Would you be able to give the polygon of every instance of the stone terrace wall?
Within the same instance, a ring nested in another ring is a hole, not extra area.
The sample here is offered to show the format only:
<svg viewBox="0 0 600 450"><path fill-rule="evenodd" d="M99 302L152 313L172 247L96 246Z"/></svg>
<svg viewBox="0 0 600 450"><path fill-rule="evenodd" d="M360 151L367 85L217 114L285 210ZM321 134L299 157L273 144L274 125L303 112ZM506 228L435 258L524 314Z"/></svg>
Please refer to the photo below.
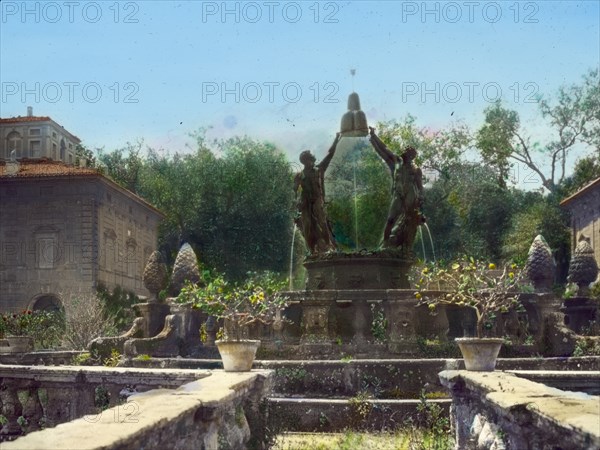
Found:
<svg viewBox="0 0 600 450"><path fill-rule="evenodd" d="M261 412L260 405L269 388L270 371L257 371L238 373L228 373L221 371L213 371L210 376L184 385L176 389L157 389L130 396L125 404L104 411L93 418L86 417L62 424L56 427L32 433L15 441L2 444L3 450L52 449L109 450L142 449L215 450L219 448L261 448L265 419Z"/></svg>
<svg viewBox="0 0 600 450"><path fill-rule="evenodd" d="M439 374L441 382L452 392L453 404L451 409L456 435L456 448L463 450L501 448L525 450L544 449L600 449L600 397L578 392L563 391L524 379L508 373L502 372L443 371ZM596 379L600 379L600 373L596 372Z"/></svg>
<svg viewBox="0 0 600 450"><path fill-rule="evenodd" d="M10 365L0 364L0 409L7 422L0 428L0 441L13 439L27 432L39 430L42 426L50 427L79 418L87 414L95 415L102 407L120 405L129 394L160 388L176 388L187 382L210 376L210 372L204 370L144 369L66 366L55 366L51 367ZM21 427L22 421L21 416L26 420L25 426Z"/></svg>

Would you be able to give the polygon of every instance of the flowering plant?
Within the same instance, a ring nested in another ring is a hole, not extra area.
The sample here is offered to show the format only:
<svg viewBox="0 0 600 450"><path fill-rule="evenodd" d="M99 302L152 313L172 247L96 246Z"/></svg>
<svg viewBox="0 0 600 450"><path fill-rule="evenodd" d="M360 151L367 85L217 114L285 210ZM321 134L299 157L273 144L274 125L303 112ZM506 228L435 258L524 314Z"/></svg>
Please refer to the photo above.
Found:
<svg viewBox="0 0 600 450"><path fill-rule="evenodd" d="M417 291L415 295L420 305L427 305L431 313L435 315L437 304L447 304L471 308L475 311L477 319L476 337L483 337L484 325L494 319L496 313L507 313L512 308L520 309L518 287L521 277L521 273L515 264L505 266L501 274L497 274L495 263L487 264L472 257L465 257L445 267L437 263L424 268L416 285ZM434 294L427 291L437 286L439 290L440 285L444 287L444 292L439 291Z"/></svg>
<svg viewBox="0 0 600 450"><path fill-rule="evenodd" d="M24 336L28 335L34 322L33 312L30 310L24 310L20 313L8 313L2 315L2 325L0 330L9 335L16 336Z"/></svg>
<svg viewBox="0 0 600 450"><path fill-rule="evenodd" d="M225 340L242 340L244 331L250 324L259 323L269 325L277 320L281 320L280 311L287 305L288 297L281 293L287 284L284 280L280 280L271 272L249 272L247 278L244 282L236 284L229 283L221 273L201 287L188 283L181 291L177 299L180 302L185 303L192 302L193 306L200 309L210 315L224 319L225 331Z"/></svg>

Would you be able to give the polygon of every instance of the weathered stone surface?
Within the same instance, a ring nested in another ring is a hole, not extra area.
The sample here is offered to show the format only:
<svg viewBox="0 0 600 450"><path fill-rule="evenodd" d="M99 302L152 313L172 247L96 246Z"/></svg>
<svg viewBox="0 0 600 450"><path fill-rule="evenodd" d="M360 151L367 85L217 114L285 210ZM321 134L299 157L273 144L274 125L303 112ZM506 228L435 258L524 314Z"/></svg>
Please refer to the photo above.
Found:
<svg viewBox="0 0 600 450"><path fill-rule="evenodd" d="M165 288L167 283L168 277L167 268L164 262L162 255L159 251L154 251L149 257L143 273L143 281L144 285L152 295L151 301L158 301L158 293Z"/></svg>
<svg viewBox="0 0 600 450"><path fill-rule="evenodd" d="M188 281L195 284L200 282L200 276L196 254L189 243L184 243L179 251L174 264L171 282L171 292L174 296L178 295L181 290L184 286L186 281Z"/></svg>
<svg viewBox="0 0 600 450"><path fill-rule="evenodd" d="M595 449L600 447L600 397L577 392L563 391L517 377L512 374L500 372L485 373L465 371L444 371L439 374L440 382L452 392L457 448L463 449L516 448L523 450L545 448L555 448L556 443L560 443L561 448ZM502 434L497 434L492 440L494 428L502 430ZM479 429L478 436L470 433ZM491 424L486 429L485 423Z"/></svg>
<svg viewBox="0 0 600 450"><path fill-rule="evenodd" d="M581 236L578 244L572 256L569 268L568 280L578 284L579 288L579 295L585 295L588 289L589 284L595 281L598 274L598 266L594 256L594 252L588 240L582 236Z"/></svg>
<svg viewBox="0 0 600 450"><path fill-rule="evenodd" d="M132 327L125 333L123 335L110 337L100 337L95 339L90 342L89 347L90 353L103 359L104 359L110 356L112 351L115 350L122 354L124 345L127 340L134 338L143 337L144 320L141 316L134 319Z"/></svg>
<svg viewBox="0 0 600 450"><path fill-rule="evenodd" d="M181 317L177 315L167 315L164 322L164 327L160 333L155 336L147 338L135 338L127 340L124 345L124 354L128 357L132 357L140 355L148 355L158 357L177 356L180 354L181 340L177 335L177 330L181 325Z"/></svg>
<svg viewBox="0 0 600 450"><path fill-rule="evenodd" d="M543 291L551 288L554 278L555 264L549 247L542 235L538 235L534 240L529 250L527 262L525 266L525 273L536 289Z"/></svg>
<svg viewBox="0 0 600 450"><path fill-rule="evenodd" d="M91 418L82 418L48 429L32 433L13 442L1 444L3 449L88 449L109 450L143 448L147 450L156 449L218 449L221 443L227 443L228 448L246 448L251 438L260 441L263 430L255 427L262 424L247 417L252 408L247 402L257 403L268 394L269 385L265 381L271 374L266 371L256 371L244 373L228 373L217 371L210 376L184 385L177 389L158 389L130 396L125 404L113 407Z"/></svg>

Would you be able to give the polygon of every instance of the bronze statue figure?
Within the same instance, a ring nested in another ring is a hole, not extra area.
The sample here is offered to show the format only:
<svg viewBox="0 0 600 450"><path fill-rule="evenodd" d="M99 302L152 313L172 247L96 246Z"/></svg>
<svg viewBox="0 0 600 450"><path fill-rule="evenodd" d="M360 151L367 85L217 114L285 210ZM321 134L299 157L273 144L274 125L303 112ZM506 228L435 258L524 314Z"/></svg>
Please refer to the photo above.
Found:
<svg viewBox="0 0 600 450"><path fill-rule="evenodd" d="M375 129L370 126L370 141L376 151L389 167L392 178L392 198L383 235L382 248L401 248L407 254L411 252L418 226L425 221L421 211L423 200L422 172L420 168L414 165L413 161L416 156L416 150L412 147L407 147L400 156L393 154L375 133Z"/></svg>
<svg viewBox="0 0 600 450"><path fill-rule="evenodd" d="M317 254L335 250L336 246L333 234L325 213L325 202L324 175L334 154L342 134L338 133L326 156L319 164L315 164L316 160L315 156L308 150L302 152L299 158L304 167L302 171L297 174L294 181L294 189L297 200L298 214L295 221L302 233L311 254Z"/></svg>

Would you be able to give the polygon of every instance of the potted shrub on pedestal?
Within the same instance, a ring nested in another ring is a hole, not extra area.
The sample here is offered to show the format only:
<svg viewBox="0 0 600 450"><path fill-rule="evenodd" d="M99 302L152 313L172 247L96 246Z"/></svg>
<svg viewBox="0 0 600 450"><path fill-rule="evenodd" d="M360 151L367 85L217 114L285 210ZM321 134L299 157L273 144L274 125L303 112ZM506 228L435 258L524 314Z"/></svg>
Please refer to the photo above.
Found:
<svg viewBox="0 0 600 450"><path fill-rule="evenodd" d="M437 305L452 305L474 309L476 316L476 337L465 337L455 339L463 355L467 370L480 371L491 371L495 370L496 360L504 339L486 336L493 329L492 324L498 313L507 313L511 309L520 309L518 286L520 275L515 264L508 266L499 274L494 264L487 264L468 256L445 267L438 265L423 269L417 287L416 296L420 305L426 304L431 314L435 314ZM446 292L427 293L430 287L434 288L442 284Z"/></svg>
<svg viewBox="0 0 600 450"><path fill-rule="evenodd" d="M5 338L9 344L9 352L19 353L28 352L33 350L34 339L29 336L30 329L33 323L33 312L30 310L24 310L19 313L10 313L2 315L2 329L4 330Z"/></svg>
<svg viewBox="0 0 600 450"><path fill-rule="evenodd" d="M281 311L286 305L288 298L280 293L287 285L285 281L279 281L273 273L269 272L257 273L251 272L243 283L233 284L226 281L223 275L218 275L201 287L187 283L177 298L178 302L192 302L193 306L200 309L209 315L224 320L224 331L223 338L215 342L222 357L224 369L228 371L250 371L260 340L247 340L248 326L258 323L265 325L270 325L281 319Z"/></svg>

